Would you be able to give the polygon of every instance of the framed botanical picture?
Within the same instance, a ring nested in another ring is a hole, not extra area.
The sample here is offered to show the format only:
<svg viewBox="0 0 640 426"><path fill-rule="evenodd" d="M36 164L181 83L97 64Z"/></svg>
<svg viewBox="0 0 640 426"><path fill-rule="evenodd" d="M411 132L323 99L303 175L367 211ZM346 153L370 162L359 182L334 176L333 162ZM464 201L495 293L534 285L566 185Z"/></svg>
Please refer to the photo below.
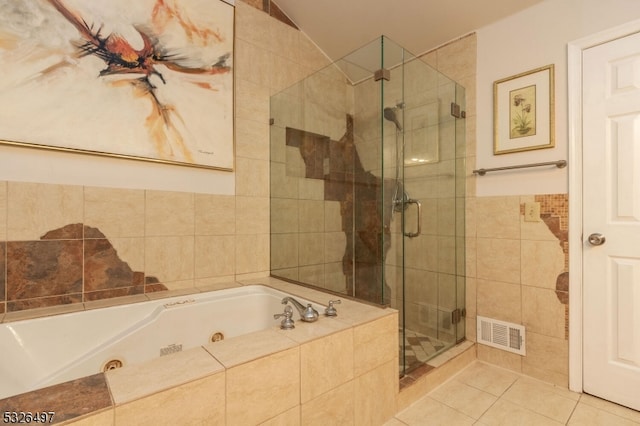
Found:
<svg viewBox="0 0 640 426"><path fill-rule="evenodd" d="M0 143L36 148L50 149L231 171L234 165L234 92L233 87L234 5L222 0L34 0L26 1L0 0L0 64L2 71L0 82Z"/></svg>
<svg viewBox="0 0 640 426"><path fill-rule="evenodd" d="M494 155L555 147L554 112L554 64L546 66L503 79L494 82Z"/></svg>

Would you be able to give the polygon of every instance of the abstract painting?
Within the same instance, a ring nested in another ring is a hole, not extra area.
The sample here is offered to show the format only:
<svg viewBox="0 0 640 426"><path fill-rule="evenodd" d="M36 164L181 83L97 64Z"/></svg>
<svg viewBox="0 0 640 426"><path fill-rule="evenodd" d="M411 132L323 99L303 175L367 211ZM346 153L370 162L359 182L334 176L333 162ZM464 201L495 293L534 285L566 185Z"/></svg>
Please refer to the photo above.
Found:
<svg viewBox="0 0 640 426"><path fill-rule="evenodd" d="M0 65L2 69L0 83L0 143L103 155L232 171L234 159L233 70L234 6L220 0L0 0Z"/></svg>

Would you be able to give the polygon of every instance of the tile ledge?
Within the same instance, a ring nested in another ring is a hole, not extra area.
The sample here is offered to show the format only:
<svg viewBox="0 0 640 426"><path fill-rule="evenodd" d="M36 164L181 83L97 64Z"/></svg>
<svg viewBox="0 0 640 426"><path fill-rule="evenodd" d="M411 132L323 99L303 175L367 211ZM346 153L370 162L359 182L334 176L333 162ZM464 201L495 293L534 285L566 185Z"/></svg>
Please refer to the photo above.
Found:
<svg viewBox="0 0 640 426"><path fill-rule="evenodd" d="M36 308L10 312L5 313L2 322L5 323L38 318L63 314L70 313L80 312L84 310L84 303L72 303L74 304L60 305L49 307Z"/></svg>

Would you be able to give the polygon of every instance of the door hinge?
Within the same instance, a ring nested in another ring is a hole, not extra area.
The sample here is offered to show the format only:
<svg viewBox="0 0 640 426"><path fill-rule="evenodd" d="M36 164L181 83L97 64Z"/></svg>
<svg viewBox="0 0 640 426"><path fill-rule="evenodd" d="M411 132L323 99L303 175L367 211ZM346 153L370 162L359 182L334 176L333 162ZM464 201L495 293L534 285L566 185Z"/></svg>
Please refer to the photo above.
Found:
<svg viewBox="0 0 640 426"><path fill-rule="evenodd" d="M456 118L466 118L466 112L462 110L461 109L460 105L452 101L451 106L451 115Z"/></svg>
<svg viewBox="0 0 640 426"><path fill-rule="evenodd" d="M374 81L378 81L383 79L389 81L390 79L390 72L388 69L382 68L377 70L374 73Z"/></svg>
<svg viewBox="0 0 640 426"><path fill-rule="evenodd" d="M466 310L465 308L459 309L461 308L458 308L451 312L451 321L453 325L455 325L459 323L462 319L462 318L466 317Z"/></svg>

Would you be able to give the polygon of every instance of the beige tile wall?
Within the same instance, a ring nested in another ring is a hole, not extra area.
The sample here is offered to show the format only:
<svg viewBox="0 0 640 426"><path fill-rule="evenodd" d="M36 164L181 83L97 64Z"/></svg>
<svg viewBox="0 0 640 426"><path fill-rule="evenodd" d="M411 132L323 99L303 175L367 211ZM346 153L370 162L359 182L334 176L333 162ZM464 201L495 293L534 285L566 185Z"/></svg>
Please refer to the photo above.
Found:
<svg viewBox="0 0 640 426"><path fill-rule="evenodd" d="M0 231L6 241L26 241L37 240L48 231L73 223L80 223L100 229L115 247L119 257L136 270L144 271L147 276L155 276L170 289L190 288L221 280L232 280L241 275L250 274L267 275L269 266L268 221L268 197L239 197L143 190L118 189L16 182L0 182Z"/></svg>
<svg viewBox="0 0 640 426"><path fill-rule="evenodd" d="M290 127L328 136L334 140L339 140L346 132L346 115L349 111L349 88L342 73L336 67L325 67L310 77L278 94L273 100L272 116L274 123L271 127L271 226L272 238L271 269L278 276L295 280L330 290L345 292L347 279L342 271L342 262L347 244L346 236L342 228L342 219L339 201L325 200L325 180L305 177L305 166L299 148L286 145L286 128ZM306 62L308 53L300 56ZM321 60L316 59L315 64L322 64Z"/></svg>
<svg viewBox="0 0 640 426"><path fill-rule="evenodd" d="M471 172L475 167L476 137L476 75L477 39L475 34L471 34L427 54L423 57L428 63L460 84L465 88L466 107L465 132L465 137L460 139L466 145L464 150L458 150L465 152L464 158L456 158L456 173L463 173L466 177L465 190L466 196L463 203L457 204L464 207L464 224L456 223L456 230L464 225L464 243L459 245L464 251L464 266L465 272L464 291L459 291L460 296L464 296L466 300L464 304L467 310L465 333L467 339L475 341L476 293L476 274L477 266L476 245L475 176ZM459 194L460 190L455 191Z"/></svg>
<svg viewBox="0 0 640 426"><path fill-rule="evenodd" d="M6 230L7 241L22 241L37 240L47 232L67 225L82 222L83 214L83 191L81 186L53 185L43 185L35 183L7 182L6 209L7 213Z"/></svg>
<svg viewBox="0 0 640 426"><path fill-rule="evenodd" d="M99 228L117 249L118 255L134 269L159 278L169 289L184 290L239 278L268 275L270 251L269 231L269 97L328 63L326 57L299 31L242 2L236 2L235 72L236 182L235 196L158 191L15 182L0 182L0 241L37 241L45 232L73 223L80 223ZM0 298L0 304L4 303L4 293ZM316 222L325 220L317 216Z"/></svg>
<svg viewBox="0 0 640 426"><path fill-rule="evenodd" d="M557 275L566 269L562 248L558 240L543 222L524 222L520 207L523 202L534 201L535 196L491 197L475 197L476 176L471 171L476 168L475 154L476 150L476 37L472 35L442 47L424 56L429 63L465 87L467 111L466 126L466 153L463 169L466 176L465 222L466 316L466 335L469 340L476 341L476 316L481 315L525 325L527 332L527 356L524 357L478 344L478 358L526 374L564 386L568 386L568 345L565 333L565 308L554 293Z"/></svg>
<svg viewBox="0 0 640 426"><path fill-rule="evenodd" d="M555 294L557 276L565 271L565 257L560 242L543 221L525 223L521 205L535 200L535 196L506 196L502 197L481 197L474 200L473 220L467 227L475 238L467 253L473 253L467 259L467 303L468 323L474 327L470 332L475 331L475 317L479 315L524 325L526 329L526 357L482 345L478 345L478 358L512 370L563 386L568 386L568 342L565 335L565 307Z"/></svg>

